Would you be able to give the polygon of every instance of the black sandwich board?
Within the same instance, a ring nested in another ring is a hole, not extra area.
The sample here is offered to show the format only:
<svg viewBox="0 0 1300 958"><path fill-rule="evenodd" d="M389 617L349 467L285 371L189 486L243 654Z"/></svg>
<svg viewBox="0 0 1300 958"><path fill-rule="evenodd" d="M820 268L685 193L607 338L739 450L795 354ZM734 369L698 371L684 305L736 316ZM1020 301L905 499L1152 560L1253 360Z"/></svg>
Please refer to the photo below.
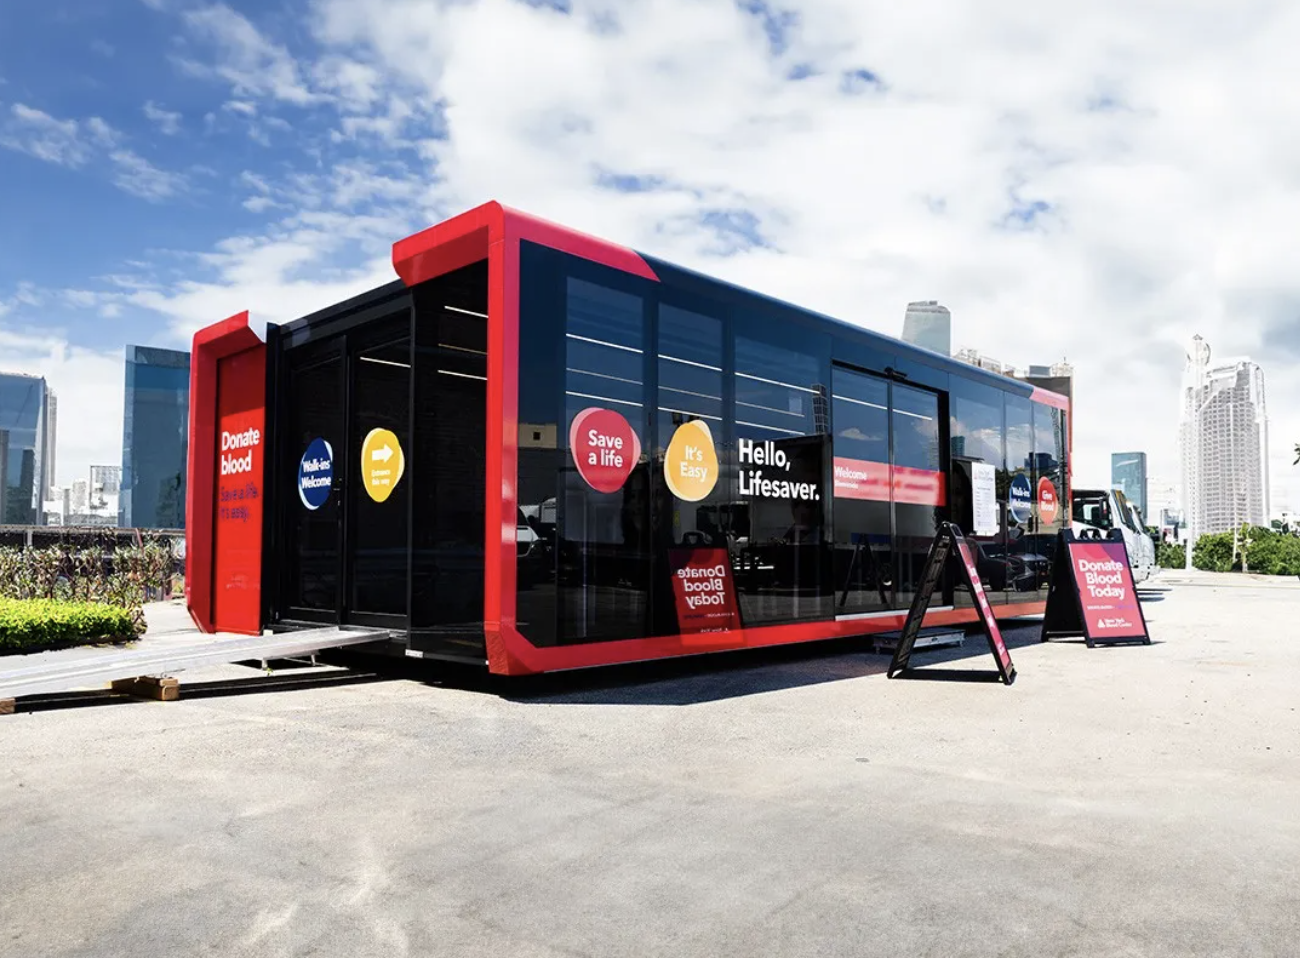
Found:
<svg viewBox="0 0 1300 958"><path fill-rule="evenodd" d="M1121 531L1113 528L1107 537L1078 537L1072 530L1064 529L1058 533L1041 636L1041 641L1065 637L1084 637L1088 649L1103 644L1152 643L1132 575L1129 557Z"/></svg>
<svg viewBox="0 0 1300 958"><path fill-rule="evenodd" d="M959 570L973 598L992 654L998 667L997 675L1004 684L1009 685L1015 681L1016 672L978 575L971 547L957 526L951 523L942 522L932 543L921 578L887 674L890 679L910 670L909 663L929 602L949 557L956 559Z"/></svg>

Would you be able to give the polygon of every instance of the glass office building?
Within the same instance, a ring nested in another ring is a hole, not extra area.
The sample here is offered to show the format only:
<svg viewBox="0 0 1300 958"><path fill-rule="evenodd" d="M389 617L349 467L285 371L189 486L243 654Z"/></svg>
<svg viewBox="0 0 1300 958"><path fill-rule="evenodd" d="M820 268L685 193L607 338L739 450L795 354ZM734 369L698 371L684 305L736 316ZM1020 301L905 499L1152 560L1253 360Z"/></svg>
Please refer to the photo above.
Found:
<svg viewBox="0 0 1300 958"><path fill-rule="evenodd" d="M1147 458L1145 452L1112 453L1112 487L1121 491L1129 502L1137 506L1145 524L1155 525L1148 513L1147 490Z"/></svg>
<svg viewBox="0 0 1300 958"><path fill-rule="evenodd" d="M53 477L49 475L51 451L53 447L53 426L50 407L54 397L43 378L21 374L0 373L0 524L38 524L44 500Z"/></svg>
<svg viewBox="0 0 1300 958"><path fill-rule="evenodd" d="M182 351L131 345L126 348L124 422L119 514L119 522L123 527L174 529L184 528L188 439L190 353Z"/></svg>

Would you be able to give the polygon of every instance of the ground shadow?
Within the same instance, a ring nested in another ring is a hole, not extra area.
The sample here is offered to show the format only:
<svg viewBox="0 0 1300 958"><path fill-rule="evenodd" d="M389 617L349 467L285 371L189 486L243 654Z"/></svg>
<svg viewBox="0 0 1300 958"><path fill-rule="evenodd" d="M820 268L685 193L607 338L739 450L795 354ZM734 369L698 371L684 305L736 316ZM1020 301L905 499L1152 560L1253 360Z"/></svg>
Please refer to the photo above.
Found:
<svg viewBox="0 0 1300 958"><path fill-rule="evenodd" d="M434 685L485 691L510 701L535 704L692 705L887 673L892 656L890 652L871 652L868 637L853 637L759 649L747 649L573 671L511 678L487 675L480 669L466 669L415 660L396 660L377 668ZM920 667L970 661L991 655L982 631L967 635L962 646L924 648L913 651L912 662ZM1002 634L1010 650L1037 644L1042 622L1009 625ZM982 681L974 670L952 670L972 681Z"/></svg>
<svg viewBox="0 0 1300 958"><path fill-rule="evenodd" d="M1002 681L1000 673L996 671L936 668L909 668L895 674L894 679L948 682L997 683Z"/></svg>

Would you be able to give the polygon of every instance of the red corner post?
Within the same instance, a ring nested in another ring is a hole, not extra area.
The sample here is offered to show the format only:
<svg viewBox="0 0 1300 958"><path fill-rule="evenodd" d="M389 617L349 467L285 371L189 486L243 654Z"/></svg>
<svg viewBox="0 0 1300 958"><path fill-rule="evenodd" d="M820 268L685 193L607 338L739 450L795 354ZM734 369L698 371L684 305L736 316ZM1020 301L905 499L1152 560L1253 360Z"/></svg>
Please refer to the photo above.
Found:
<svg viewBox="0 0 1300 958"><path fill-rule="evenodd" d="M192 338L186 516L186 603L192 619L200 630L207 633L222 631L255 635L261 632L262 505L264 493L266 346L249 326L246 311L198 331Z"/></svg>

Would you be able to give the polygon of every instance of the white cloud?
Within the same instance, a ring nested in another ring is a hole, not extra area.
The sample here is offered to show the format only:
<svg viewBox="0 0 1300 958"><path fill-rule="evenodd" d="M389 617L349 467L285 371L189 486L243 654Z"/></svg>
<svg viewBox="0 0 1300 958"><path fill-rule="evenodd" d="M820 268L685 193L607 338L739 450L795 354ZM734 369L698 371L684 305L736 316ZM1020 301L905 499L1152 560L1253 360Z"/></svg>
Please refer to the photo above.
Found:
<svg viewBox="0 0 1300 958"><path fill-rule="evenodd" d="M152 101L147 101L143 108L144 115L152 122L156 124L161 132L167 135L175 135L180 132L182 115L178 112L168 111L159 106Z"/></svg>
<svg viewBox="0 0 1300 958"><path fill-rule="evenodd" d="M74 120L60 120L43 111L18 103L10 105L9 116L0 122L0 146L25 153L43 161L72 168L82 167L92 158L97 147L109 144L117 138L113 130L98 117L80 123Z"/></svg>
<svg viewBox="0 0 1300 958"><path fill-rule="evenodd" d="M183 192L188 184L186 176L159 169L137 153L122 146L124 136L100 117L91 117L83 121L58 119L40 110L21 104L13 104L8 121L0 122L0 146L25 153L43 161L75 169L85 168L95 159L101 160L113 184L127 193L154 202L173 197Z"/></svg>
<svg viewBox="0 0 1300 958"><path fill-rule="evenodd" d="M224 81L255 137L270 133L250 123L279 103L337 110L333 144L304 138L300 170L256 169L231 199L264 216L284 207L299 215L220 245L202 263L213 275L138 293L136 303L165 313L179 333L247 307L263 319L289 319L389 278L385 244L434 220L492 198L895 336L908 300L938 298L954 311L955 340L1018 366L1069 358L1077 372L1076 479L1106 482L1111 450L1146 449L1154 474L1176 479L1177 394L1185 340L1198 331L1221 353L1250 353L1265 365L1273 427L1275 501L1300 511L1300 475L1287 451L1300 437L1300 279L1289 259L1300 200L1300 69L1291 53L1300 36L1300 6L1275 0L1245 0L1231 8L1205 0L1169 7L1102 0L1086 8L930 0L902 6L877 0L809 0L792 20L773 7L712 0L574 0L572 16L507 0L434 4L403 0L314 0L305 25L316 45L288 48L222 4L182 14L212 56L187 68ZM45 134L57 155L68 139L56 128Z"/></svg>
<svg viewBox="0 0 1300 958"><path fill-rule="evenodd" d="M152 202L158 202L175 196L185 191L188 183L184 175L159 169L137 154L129 150L113 150L108 157L113 165L112 180L119 188L133 195Z"/></svg>
<svg viewBox="0 0 1300 958"><path fill-rule="evenodd" d="M191 33L212 47L212 62L201 62L192 58L183 58L179 61L183 68L197 76L218 78L230 84L236 95L243 97L265 96L302 107L319 101L324 97L311 90L296 62L285 47L268 40L245 16L223 4L219 3L185 12L183 18Z"/></svg>

